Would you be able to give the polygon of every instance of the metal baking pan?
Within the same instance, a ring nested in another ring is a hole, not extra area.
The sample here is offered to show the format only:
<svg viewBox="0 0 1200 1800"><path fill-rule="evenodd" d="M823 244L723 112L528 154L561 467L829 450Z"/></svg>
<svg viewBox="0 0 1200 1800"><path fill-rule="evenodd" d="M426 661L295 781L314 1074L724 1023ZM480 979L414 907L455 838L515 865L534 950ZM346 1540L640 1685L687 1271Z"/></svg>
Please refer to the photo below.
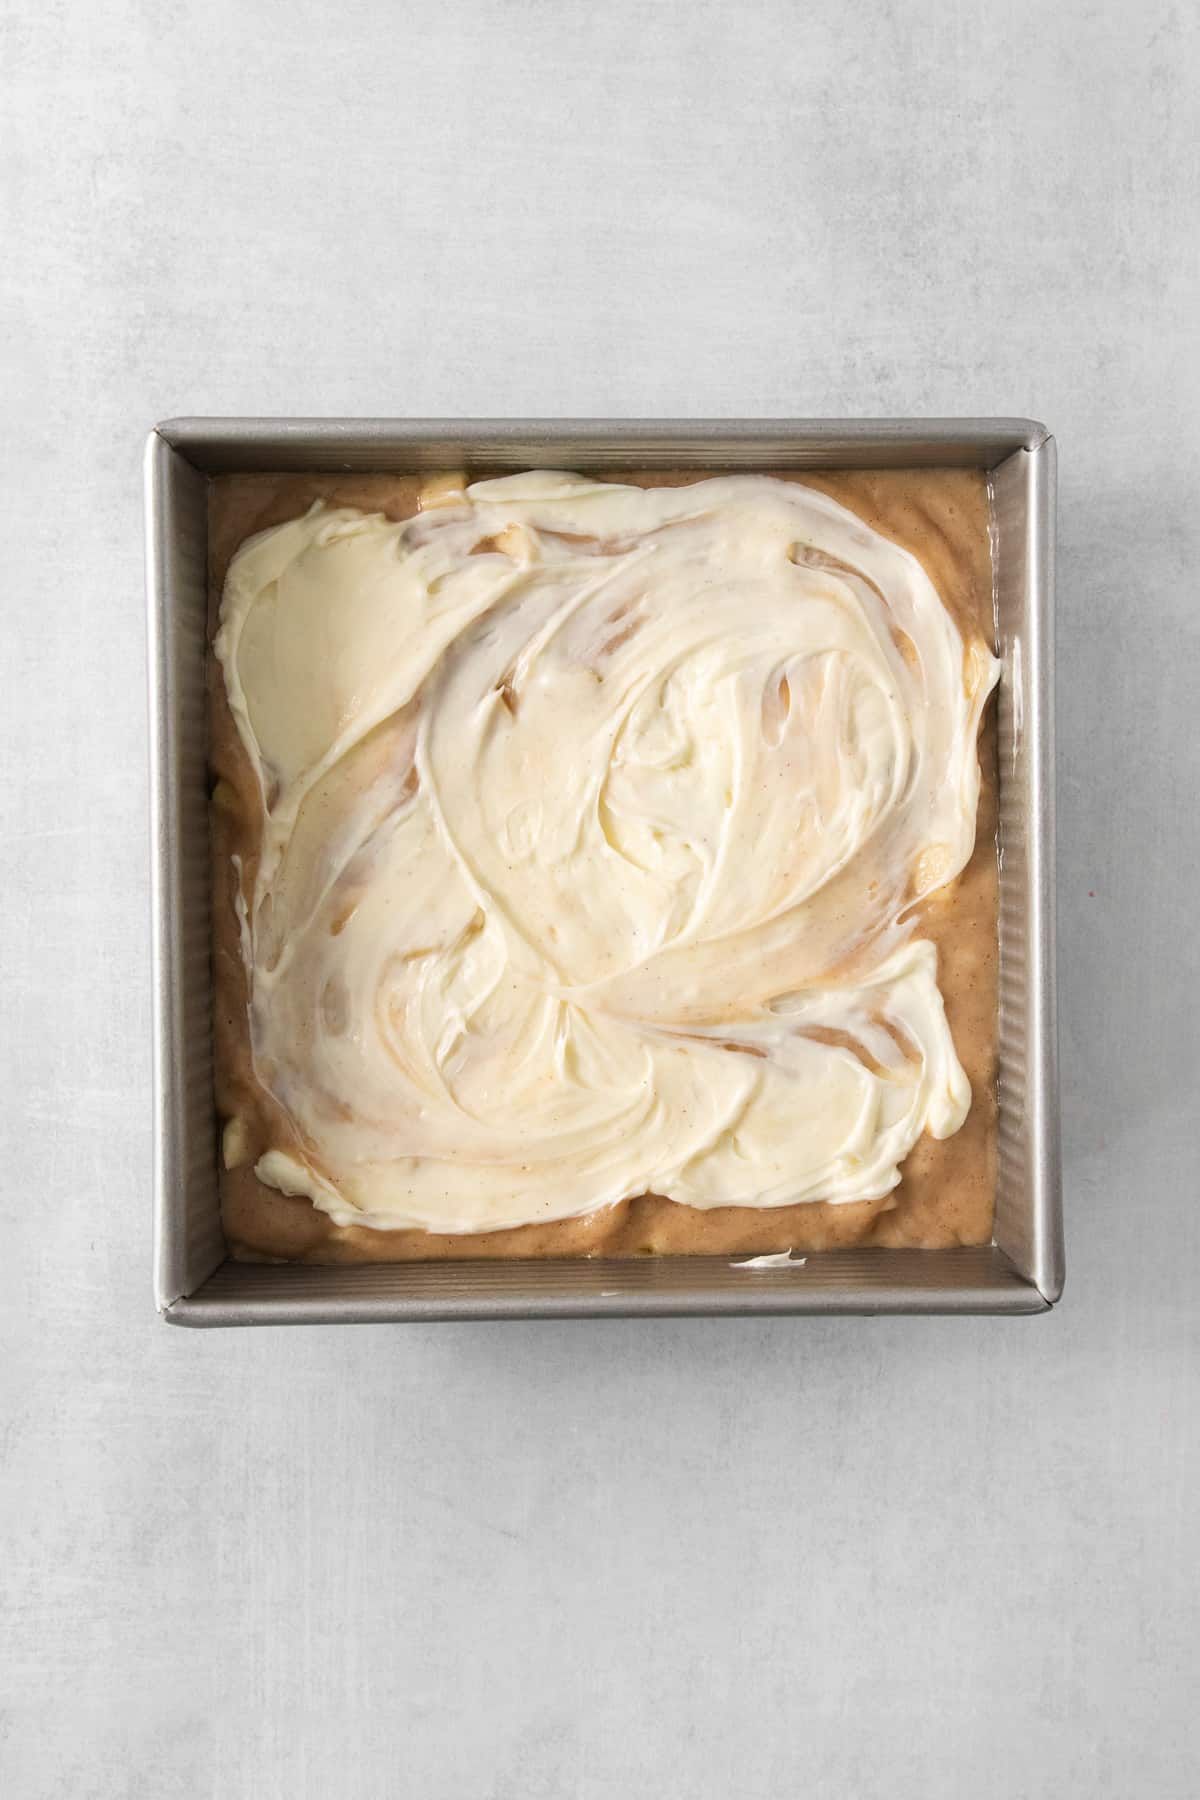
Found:
<svg viewBox="0 0 1200 1800"><path fill-rule="evenodd" d="M1043 425L1023 419L805 421L471 421L180 419L162 423L149 436L145 463L151 768L155 1130L155 1289L158 1308L172 1322L196 1326L622 1315L816 1313L1038 1313L1058 1300L1063 1280L1055 1018L1053 669L1054 443ZM707 469L970 466L991 472L1000 686L1000 974L998 1178L994 1239L989 1247L934 1251L872 1249L809 1254L803 1266L745 1270L722 1258L497 1262L329 1267L242 1264L229 1259L220 1226L212 1065L205 683L208 483L213 474L258 471L402 472L466 466L479 474L547 465L588 471L690 466Z"/></svg>

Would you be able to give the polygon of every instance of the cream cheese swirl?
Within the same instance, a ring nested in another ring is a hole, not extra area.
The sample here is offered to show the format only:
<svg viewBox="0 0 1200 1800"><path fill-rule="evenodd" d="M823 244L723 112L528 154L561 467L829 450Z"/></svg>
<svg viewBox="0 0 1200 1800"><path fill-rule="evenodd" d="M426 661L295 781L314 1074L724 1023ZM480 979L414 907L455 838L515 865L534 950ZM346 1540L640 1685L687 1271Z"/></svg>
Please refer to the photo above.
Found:
<svg viewBox="0 0 1200 1800"><path fill-rule="evenodd" d="M311 1200L340 1223L461 1233L562 1219L650 1191L701 1208L881 1198L922 1130L945 1138L963 1123L971 1096L945 1021L933 945L915 934L914 901L957 876L972 850L979 784L976 731L999 666L981 642L966 646L919 560L817 490L759 476L731 476L651 490L541 472L475 483L404 522L323 505L242 545L228 573L216 646L232 714L263 796L261 856L241 898L254 1074L291 1118L304 1151L269 1149L255 1165L262 1181Z"/></svg>

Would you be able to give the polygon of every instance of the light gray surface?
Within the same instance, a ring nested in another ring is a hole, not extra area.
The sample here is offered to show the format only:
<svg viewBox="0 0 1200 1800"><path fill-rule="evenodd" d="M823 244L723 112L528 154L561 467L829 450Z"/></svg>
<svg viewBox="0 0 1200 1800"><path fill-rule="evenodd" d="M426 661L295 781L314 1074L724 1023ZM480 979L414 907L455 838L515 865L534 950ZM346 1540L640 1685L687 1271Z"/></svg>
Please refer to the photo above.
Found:
<svg viewBox="0 0 1200 1800"><path fill-rule="evenodd" d="M1197 15L1182 5L554 6L32 5L0 9L4 107L4 559L0 793L4 1280L4 1792L24 1796L701 1796L1191 1796L1200 1784L1196 1713L1197 1117L1197 420ZM1033 413L1060 438L1060 913L1069 1283L1061 1310L1044 1320L622 1323L203 1335L167 1331L149 1313L145 798L139 451L149 422L176 412Z"/></svg>

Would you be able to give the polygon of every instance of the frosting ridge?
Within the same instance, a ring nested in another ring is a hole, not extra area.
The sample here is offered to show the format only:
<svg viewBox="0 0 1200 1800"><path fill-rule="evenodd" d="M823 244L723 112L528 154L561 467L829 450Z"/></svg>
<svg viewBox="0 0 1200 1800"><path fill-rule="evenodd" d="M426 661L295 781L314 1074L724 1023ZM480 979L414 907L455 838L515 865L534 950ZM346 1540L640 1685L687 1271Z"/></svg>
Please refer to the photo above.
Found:
<svg viewBox="0 0 1200 1800"><path fill-rule="evenodd" d="M234 720L257 776L264 811L259 865L243 891L254 1072L295 1122L304 1155L272 1149L256 1165L262 1180L308 1197L339 1222L466 1232L567 1217L649 1190L698 1207L879 1198L922 1130L949 1136L965 1118L970 1094L944 1018L933 946L914 933L913 901L955 877L972 851L978 784L975 732L999 667L982 644L964 642L918 560L816 489L749 475L649 490L538 472L443 491L436 506L405 521L321 506L244 544L229 568L216 647Z"/></svg>

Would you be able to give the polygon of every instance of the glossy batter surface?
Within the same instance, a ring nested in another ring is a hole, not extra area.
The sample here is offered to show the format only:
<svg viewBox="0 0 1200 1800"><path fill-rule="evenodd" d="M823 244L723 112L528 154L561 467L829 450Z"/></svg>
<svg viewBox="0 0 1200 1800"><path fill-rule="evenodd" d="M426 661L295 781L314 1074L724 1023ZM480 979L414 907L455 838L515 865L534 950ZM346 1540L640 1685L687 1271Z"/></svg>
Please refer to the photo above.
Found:
<svg viewBox="0 0 1200 1800"><path fill-rule="evenodd" d="M986 780L979 856L955 879L971 848L976 792L975 726L994 671L982 644L990 602L984 496L977 476L943 473L776 481L743 477L626 487L533 476L430 492L418 519L416 482L245 479L217 486L212 571L225 596L214 704L220 1103L229 1116L226 1218L232 1240L258 1252L358 1255L770 1248L854 1241L978 1241L990 1223L990 1080L994 1011L994 870ZM957 1142L965 1165L937 1201L924 1190ZM224 578L231 545L288 518L243 549Z"/></svg>

